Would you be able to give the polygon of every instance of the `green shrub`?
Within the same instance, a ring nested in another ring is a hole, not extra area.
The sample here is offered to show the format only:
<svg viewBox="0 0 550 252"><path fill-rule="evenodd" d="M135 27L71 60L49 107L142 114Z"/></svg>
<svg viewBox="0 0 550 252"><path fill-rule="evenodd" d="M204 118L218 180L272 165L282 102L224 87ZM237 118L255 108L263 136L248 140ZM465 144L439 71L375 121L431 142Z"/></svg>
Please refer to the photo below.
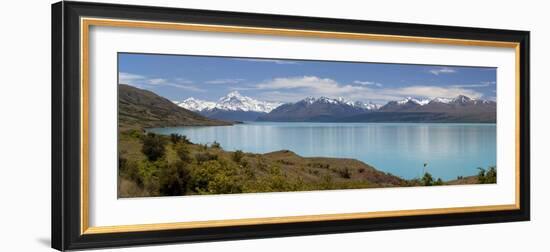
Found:
<svg viewBox="0 0 550 252"><path fill-rule="evenodd" d="M497 181L497 174L496 167L492 166L494 167L490 167L488 171L486 173L486 183L496 183Z"/></svg>
<svg viewBox="0 0 550 252"><path fill-rule="evenodd" d="M267 178L263 183L268 187L267 191L271 191L275 192L282 191L287 191L291 188L287 177L278 166L273 166L269 167L269 173Z"/></svg>
<svg viewBox="0 0 550 252"><path fill-rule="evenodd" d="M215 194L238 193L243 192L243 182L239 176L238 167L231 163L220 160L209 160L194 168L191 177L191 187L193 191L202 194Z"/></svg>
<svg viewBox="0 0 550 252"><path fill-rule="evenodd" d="M332 177L330 174L324 174L322 177L321 189L331 189L333 188L333 184Z"/></svg>
<svg viewBox="0 0 550 252"><path fill-rule="evenodd" d="M178 161L168 165L162 169L160 177L160 195L174 196L183 195L187 194L187 188L189 183L190 177L189 171L186 166L187 164L182 161Z"/></svg>
<svg viewBox="0 0 550 252"><path fill-rule="evenodd" d="M338 169L337 172L338 174L341 178L350 179L352 174L349 168L347 167L346 167L342 169Z"/></svg>
<svg viewBox="0 0 550 252"><path fill-rule="evenodd" d="M119 154L118 159L118 171L119 175L121 175L125 172L127 165L128 161L127 159L123 157Z"/></svg>
<svg viewBox="0 0 550 252"><path fill-rule="evenodd" d="M476 168L479 170L477 177L478 181L478 183L483 184L485 184L486 179L485 174L486 170L480 167Z"/></svg>
<svg viewBox="0 0 550 252"><path fill-rule="evenodd" d="M167 165L165 159L160 159L154 162L150 161L144 160L137 165L139 179L142 180L143 188L153 196L159 195L159 186L160 188L159 179L160 171L164 169Z"/></svg>
<svg viewBox="0 0 550 252"><path fill-rule="evenodd" d="M174 149L177 155L181 161L188 163L192 160L188 146L184 143L183 142L179 142L174 145Z"/></svg>
<svg viewBox="0 0 550 252"><path fill-rule="evenodd" d="M195 154L195 159L199 165L205 162L213 160L217 160L218 158L219 157L215 154L212 154L208 152L200 152Z"/></svg>
<svg viewBox="0 0 550 252"><path fill-rule="evenodd" d="M252 180L256 178L256 173L254 169L252 169L252 168L246 160L242 160L240 164L240 167L243 171L244 177L247 179Z"/></svg>
<svg viewBox="0 0 550 252"><path fill-rule="evenodd" d="M153 133L149 133L143 137L142 142L143 144L141 152L145 155L149 161L155 161L165 156L165 142L163 138Z"/></svg>
<svg viewBox="0 0 550 252"><path fill-rule="evenodd" d="M480 167L478 168L479 172L477 176L478 179L478 183L483 184L484 184L496 183L497 178L497 174L496 167L493 166L486 170Z"/></svg>
<svg viewBox="0 0 550 252"><path fill-rule="evenodd" d="M176 134L178 133L174 133L170 135L170 139L173 144L176 144L180 142L187 144L189 144L191 143L188 138L184 135Z"/></svg>
<svg viewBox="0 0 550 252"><path fill-rule="evenodd" d="M143 136L143 132L139 130L134 129L130 129L127 133L130 137L138 139L142 137Z"/></svg>
<svg viewBox="0 0 550 252"><path fill-rule="evenodd" d="M143 180L141 176L139 171L138 164L134 161L130 161L125 158L119 157L119 175L123 177L134 182L139 186L143 186Z"/></svg>
<svg viewBox="0 0 550 252"><path fill-rule="evenodd" d="M170 133L170 139L173 144L174 144L178 143L181 139L181 135L176 133L172 133L171 135Z"/></svg>
<svg viewBox="0 0 550 252"><path fill-rule="evenodd" d="M240 150L236 150L238 151L233 152L232 156L232 160L237 163L241 163L242 160L244 156L244 153Z"/></svg>
<svg viewBox="0 0 550 252"><path fill-rule="evenodd" d="M438 178L436 181L436 183L435 181L433 185L443 185L444 184L441 178Z"/></svg>
<svg viewBox="0 0 550 252"><path fill-rule="evenodd" d="M266 171L268 170L268 166L267 162L264 157L258 156L257 161L257 169L259 170Z"/></svg>
<svg viewBox="0 0 550 252"><path fill-rule="evenodd" d="M221 149L221 147L220 143L219 143L216 141L214 141L211 145L212 148Z"/></svg>
<svg viewBox="0 0 550 252"><path fill-rule="evenodd" d="M425 186L432 186L434 184L434 180L431 174L427 172L423 175L423 176L421 180L422 185Z"/></svg>

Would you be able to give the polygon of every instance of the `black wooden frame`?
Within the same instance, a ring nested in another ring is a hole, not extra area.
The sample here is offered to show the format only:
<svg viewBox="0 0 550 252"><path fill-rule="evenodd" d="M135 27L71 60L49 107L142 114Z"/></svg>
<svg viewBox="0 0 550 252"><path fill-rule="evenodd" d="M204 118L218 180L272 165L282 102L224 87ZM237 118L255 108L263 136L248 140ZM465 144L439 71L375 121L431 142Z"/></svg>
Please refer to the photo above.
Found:
<svg viewBox="0 0 550 252"><path fill-rule="evenodd" d="M472 224L518 221L526 221L530 219L530 156L529 31L519 31L383 22L273 15L215 11L75 2L60 2L52 5L52 215L52 247L61 250L164 243L240 239L380 230ZM80 31L79 20L81 16L93 17L229 25L361 33L450 38L515 42L520 44L520 209L499 211L392 217L348 220L305 222L174 230L80 235L80 89Z"/></svg>

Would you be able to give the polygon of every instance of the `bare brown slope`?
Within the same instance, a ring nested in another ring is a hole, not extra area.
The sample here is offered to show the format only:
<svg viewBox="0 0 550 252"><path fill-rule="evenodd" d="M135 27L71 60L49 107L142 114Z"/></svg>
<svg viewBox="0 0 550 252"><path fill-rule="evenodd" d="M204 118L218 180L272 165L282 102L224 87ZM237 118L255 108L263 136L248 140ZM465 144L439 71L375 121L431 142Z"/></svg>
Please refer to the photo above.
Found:
<svg viewBox="0 0 550 252"><path fill-rule="evenodd" d="M118 121L120 130L129 129L139 129L157 127L192 126L208 126L231 125L231 122L210 119L193 112L180 107L168 100L152 92L123 84L118 84Z"/></svg>
<svg viewBox="0 0 550 252"><path fill-rule="evenodd" d="M287 173L303 179L304 181L312 183L319 183L323 178L323 174L332 177L331 182L337 184L341 184L342 188L388 187L401 186L407 186L407 181L393 175L380 171L369 165L355 159L341 158L309 157L302 157L289 150L284 150L263 154L262 157L279 166ZM346 186L342 185L349 184Z"/></svg>

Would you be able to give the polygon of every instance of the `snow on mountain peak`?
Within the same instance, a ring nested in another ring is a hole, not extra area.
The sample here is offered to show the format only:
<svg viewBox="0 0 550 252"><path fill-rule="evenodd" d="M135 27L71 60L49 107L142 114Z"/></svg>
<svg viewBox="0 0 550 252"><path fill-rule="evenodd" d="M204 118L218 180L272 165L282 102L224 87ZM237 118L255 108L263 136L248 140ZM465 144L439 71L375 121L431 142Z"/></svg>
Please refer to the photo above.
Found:
<svg viewBox="0 0 550 252"><path fill-rule="evenodd" d="M268 113L272 110L281 105L281 103L276 102L272 102L260 101L250 97L241 95L238 91L232 91L224 97L220 98L220 99L216 105L216 108L224 110L239 111L244 111L263 112Z"/></svg>
<svg viewBox="0 0 550 252"><path fill-rule="evenodd" d="M490 101L486 100L477 100L464 95L459 95L454 98L452 98L436 97L430 100L431 99L417 99L409 97L405 99L398 101L397 100L397 104L401 104L399 105L405 104L408 102L412 102L422 106L427 104L438 103L446 104L457 103L463 103L461 104L473 102L474 104L483 103L481 104L486 104L491 103Z"/></svg>
<svg viewBox="0 0 550 252"><path fill-rule="evenodd" d="M429 102L432 103L439 103L448 104L452 102L454 100L450 98L448 98L437 97L433 99Z"/></svg>
<svg viewBox="0 0 550 252"><path fill-rule="evenodd" d="M275 102L271 102L259 101L250 97L245 96L241 95L238 91L233 91L222 97L216 102L207 101L196 99L192 97L188 98L181 102L177 104L181 107L191 110L196 111L202 111L216 109L234 111L242 111L263 112L268 113L272 110L281 105L281 103Z"/></svg>
<svg viewBox="0 0 550 252"><path fill-rule="evenodd" d="M466 96L462 95L458 95L454 100L454 101L464 103L468 102L474 100Z"/></svg>
<svg viewBox="0 0 550 252"><path fill-rule="evenodd" d="M381 106L382 105L372 103L372 102L365 103L358 101L357 101L353 103L354 108L355 107L358 107L363 108L369 110L376 110L380 108Z"/></svg>
<svg viewBox="0 0 550 252"><path fill-rule="evenodd" d="M325 96L322 96L316 100L324 103L336 104L341 102L335 99L332 99Z"/></svg>
<svg viewBox="0 0 550 252"><path fill-rule="evenodd" d="M192 98L194 97L190 97L180 102L174 102L179 106L192 111L200 111L214 108L215 107L215 103L198 99Z"/></svg>
<svg viewBox="0 0 550 252"><path fill-rule="evenodd" d="M410 97L406 97L405 99L397 101L397 104L402 105L411 102L417 104L421 106L428 104L431 101L428 99L418 99Z"/></svg>
<svg viewBox="0 0 550 252"><path fill-rule="evenodd" d="M355 101L347 100L347 99L343 97L331 98L324 96L322 96L318 98L312 97L307 97L297 102L307 103L305 104L311 104L319 102L320 103L330 104L341 105L345 105L358 108L369 110L375 110L382 106L380 106L380 105L372 103L373 102L365 103L359 101Z"/></svg>
<svg viewBox="0 0 550 252"><path fill-rule="evenodd" d="M347 104L348 105L353 106L356 104L352 101L348 100L343 97L337 97L336 100L341 103Z"/></svg>
<svg viewBox="0 0 550 252"><path fill-rule="evenodd" d="M311 97L307 97L301 101L308 103L309 104L310 104L314 103L316 100L316 98L309 96Z"/></svg>
<svg viewBox="0 0 550 252"><path fill-rule="evenodd" d="M242 97L242 95L237 91L232 91L225 96L227 97Z"/></svg>
<svg viewBox="0 0 550 252"><path fill-rule="evenodd" d="M247 111L268 113L283 104L278 102L272 102L260 101L250 97L242 95L237 91L233 91L222 97L216 102L206 101L190 97L181 102L173 102L182 107L194 111L203 111L215 109L230 111ZM301 102L310 105L315 103L319 103L339 105L345 105L368 110L377 110L382 106L371 102L351 101L343 97L331 98L324 96L319 97L307 97L298 102ZM408 97L402 100L394 101L391 103L402 105L410 103L422 106L429 104L436 103L450 104L453 103L489 103L492 101L480 100L476 100L463 95L460 95L454 98L448 98L438 97L431 99L424 99Z"/></svg>

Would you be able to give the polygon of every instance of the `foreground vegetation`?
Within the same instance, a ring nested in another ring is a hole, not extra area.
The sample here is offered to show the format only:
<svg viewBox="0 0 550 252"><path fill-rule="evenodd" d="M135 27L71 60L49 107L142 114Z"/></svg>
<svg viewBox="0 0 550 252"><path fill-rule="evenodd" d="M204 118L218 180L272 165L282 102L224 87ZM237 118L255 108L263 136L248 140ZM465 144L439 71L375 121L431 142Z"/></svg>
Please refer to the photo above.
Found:
<svg viewBox="0 0 550 252"><path fill-rule="evenodd" d="M205 145L191 143L185 136L177 135L166 136L135 130L127 130L119 134L119 156L118 197L195 195L200 194L218 194L260 192L273 192L365 188L411 186L427 186L453 184L496 183L496 169L493 167L487 170L481 169L479 175L445 182L440 179L434 179L428 172L420 179L407 180L379 171L364 163L353 159L327 158L305 158L287 150L263 154L246 153L241 151L224 151L217 142Z"/></svg>
<svg viewBox="0 0 550 252"><path fill-rule="evenodd" d="M361 162L351 159L319 158L303 158L290 151L281 151L263 154L224 151L219 144L215 142L209 145L192 144L185 136L174 135L165 136L142 132L137 130L131 130L119 134L119 197L150 196L204 194L214 194L260 192L302 191L309 190L340 189L377 187L406 186L408 182L395 176L381 172Z"/></svg>

